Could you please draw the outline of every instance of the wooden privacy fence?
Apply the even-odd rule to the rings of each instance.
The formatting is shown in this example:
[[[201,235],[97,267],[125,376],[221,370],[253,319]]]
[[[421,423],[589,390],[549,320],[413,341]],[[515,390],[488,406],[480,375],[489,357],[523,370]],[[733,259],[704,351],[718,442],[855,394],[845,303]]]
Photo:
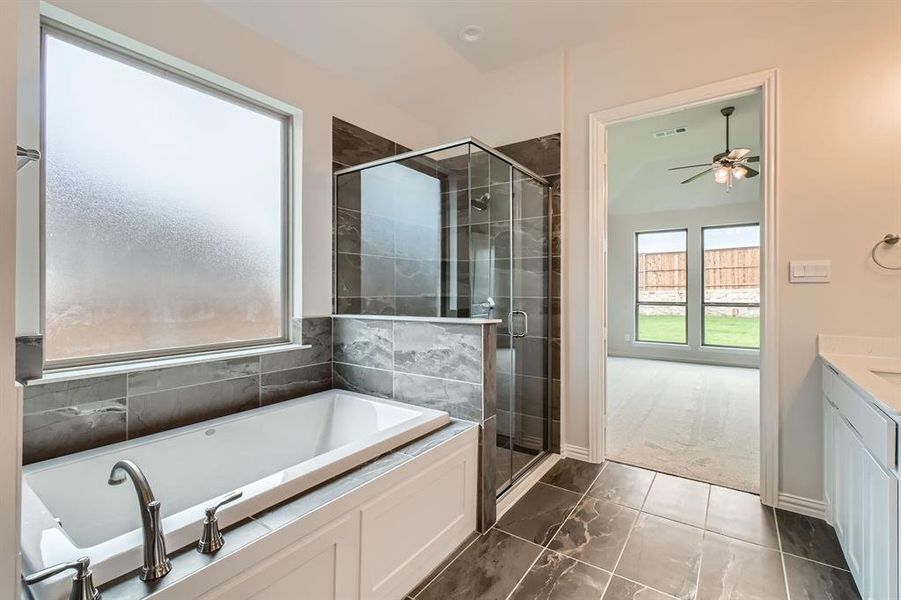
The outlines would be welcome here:
[[[704,286],[709,289],[724,288],[758,288],[760,284],[760,247],[746,247],[710,250],[704,251]],[[686,287],[687,259],[685,252],[638,254],[638,280],[639,288],[646,291],[677,289]]]

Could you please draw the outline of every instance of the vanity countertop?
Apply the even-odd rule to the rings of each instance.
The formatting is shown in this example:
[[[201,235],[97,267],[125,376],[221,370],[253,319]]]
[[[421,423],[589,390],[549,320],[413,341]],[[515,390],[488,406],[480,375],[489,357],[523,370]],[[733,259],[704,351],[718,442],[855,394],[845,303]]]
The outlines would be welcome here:
[[[901,421],[901,338],[884,338],[832,335],[821,334],[818,338],[818,352],[821,359],[841,374],[861,392],[872,399],[883,411],[896,420]]]

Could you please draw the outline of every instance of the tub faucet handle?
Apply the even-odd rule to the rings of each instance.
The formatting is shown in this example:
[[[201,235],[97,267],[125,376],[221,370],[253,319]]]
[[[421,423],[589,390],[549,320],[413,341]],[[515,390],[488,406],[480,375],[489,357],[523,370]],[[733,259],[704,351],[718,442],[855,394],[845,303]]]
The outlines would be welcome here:
[[[212,554],[221,549],[224,544],[224,539],[222,534],[219,530],[217,512],[219,508],[242,497],[244,493],[239,491],[227,496],[215,505],[208,506],[205,510],[205,517],[203,521],[203,527],[202,534],[197,546],[197,551],[204,554]]]
[[[24,583],[29,586],[42,581],[70,569],[74,569],[76,573],[72,581],[72,586],[69,596],[69,600],[101,600],[101,595],[96,589],[92,580],[92,572],[89,567],[91,562],[88,557],[83,557],[73,562],[57,564],[22,578]]]

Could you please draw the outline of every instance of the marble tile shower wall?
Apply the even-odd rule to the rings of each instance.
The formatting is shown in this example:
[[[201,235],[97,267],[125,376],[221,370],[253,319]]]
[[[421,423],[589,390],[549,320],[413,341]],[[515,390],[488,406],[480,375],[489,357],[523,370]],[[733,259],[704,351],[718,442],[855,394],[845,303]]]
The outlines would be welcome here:
[[[301,324],[301,340],[313,347],[262,353],[257,355],[95,377],[26,385],[24,391],[23,462],[27,464],[131,439],[275,403],[332,388],[332,317],[304,318]]]
[[[480,527],[487,528],[495,521],[495,464],[496,322],[462,322],[407,320],[402,318],[336,316],[333,320],[334,342],[333,353],[334,387],[448,412],[454,418],[472,421],[482,425],[480,443]]]
[[[547,397],[547,377],[551,378],[550,395],[550,430],[549,449],[553,452],[560,452],[560,422],[561,256],[561,225],[562,209],[560,179],[561,163],[560,146],[561,134],[553,134],[498,147],[497,150],[545,178],[551,185],[550,214],[546,215],[533,203],[524,202],[521,218],[513,221],[514,232],[520,237],[518,244],[522,257],[514,267],[520,269],[516,277],[521,283],[520,289],[513,291],[517,301],[530,314],[529,335],[520,339],[523,359],[516,369],[517,411],[512,417],[515,421],[514,430],[532,439],[540,439],[544,420],[544,408]],[[509,376],[505,377],[512,365],[503,364],[504,352],[502,346],[506,341],[502,335],[499,339],[498,394],[498,428],[502,435],[511,422],[504,413],[503,399],[506,395],[502,386],[509,382]],[[542,244],[550,244],[550,273],[543,273]],[[544,294],[547,289],[546,277],[550,277],[550,315],[545,312]],[[543,236],[550,218],[550,241]],[[551,356],[549,368],[547,357],[548,350]]]
[[[414,207],[404,207],[404,194],[362,204],[361,174],[356,173],[339,177],[335,224],[336,312],[340,314],[361,314],[434,316],[438,314],[438,293],[441,264],[440,248],[432,241],[438,238],[437,227],[424,226]],[[405,152],[410,149],[340,119],[333,118],[333,168],[337,170]],[[405,167],[437,177],[437,164],[426,156],[401,162]]]

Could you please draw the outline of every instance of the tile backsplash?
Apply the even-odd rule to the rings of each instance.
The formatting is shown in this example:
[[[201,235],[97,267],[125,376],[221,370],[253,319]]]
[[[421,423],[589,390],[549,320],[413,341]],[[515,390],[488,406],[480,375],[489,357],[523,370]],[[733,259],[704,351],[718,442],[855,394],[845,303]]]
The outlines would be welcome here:
[[[176,366],[99,376],[26,385],[24,391],[23,462],[28,464],[247,410],[332,388],[331,348],[332,344],[331,317],[303,318],[301,326],[302,341],[312,348],[268,352],[245,357],[206,361]]]

